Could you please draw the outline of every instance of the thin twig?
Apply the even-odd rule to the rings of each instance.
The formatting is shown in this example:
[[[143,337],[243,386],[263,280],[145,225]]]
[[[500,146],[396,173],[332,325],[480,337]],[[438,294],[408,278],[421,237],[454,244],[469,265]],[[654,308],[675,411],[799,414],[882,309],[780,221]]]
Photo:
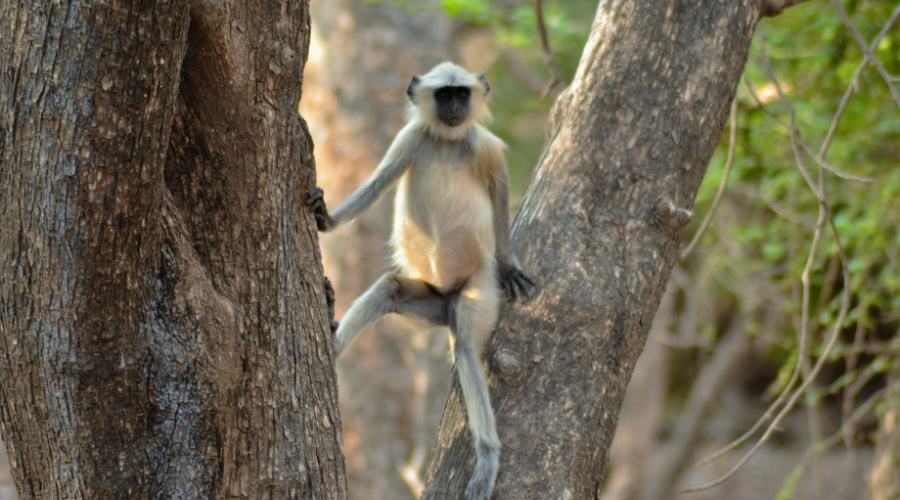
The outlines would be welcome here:
[[[810,154],[825,168],[840,177],[856,180],[868,180],[839,172],[826,164],[822,161],[830,145],[850,97],[858,88],[858,81],[863,68],[868,64],[870,57],[874,57],[874,50],[888,31],[900,17],[900,5],[898,5],[888,20],[870,45],[868,50],[864,50],[864,57],[857,67],[832,121],[822,145],[817,156]],[[784,123],[771,111],[765,105],[758,96],[746,76],[744,82],[747,89],[758,106],[778,123],[786,128],[791,129],[788,125]]]
[[[737,119],[737,96],[735,96],[732,103],[731,110],[731,115],[729,143],[729,147],[722,180],[709,210],[702,224],[695,234],[692,240],[686,247],[681,254],[681,260],[685,259],[697,243],[710,222],[724,191],[729,175],[734,155],[736,139]]]
[[[771,404],[763,416],[758,419],[752,427],[741,436],[730,443],[713,455],[703,460],[697,464],[697,467],[701,467],[717,460],[743,444],[753,436],[762,426],[766,422],[773,418],[776,411],[791,392],[795,384],[799,378],[800,370],[798,358],[798,363],[792,372],[791,378],[786,385],[775,402]]]
[[[753,99],[760,108],[767,114],[777,123],[782,126],[786,129],[790,130],[790,126],[779,119],[779,117],[773,112],[767,108],[767,107],[756,93],[748,77],[745,74],[744,81],[745,86]]]
[[[843,433],[846,432],[844,428],[852,426],[874,409],[876,405],[887,397],[889,392],[887,387],[874,393],[871,397],[858,407],[854,411],[849,420],[842,423],[842,427],[837,432],[817,443],[810,444],[804,454],[803,461],[814,453],[821,453],[841,442]]]
[[[853,26],[843,6],[839,0],[832,0],[831,3],[838,11],[846,27],[851,33],[870,63],[874,65],[879,74],[883,77],[889,88],[891,94],[898,106],[900,106],[900,93],[894,84],[895,77],[889,74],[880,61],[874,55],[874,47],[870,48],[861,35]]]
[[[829,165],[825,161],[819,160],[820,156],[814,155],[808,146],[803,141],[799,145],[807,154],[811,158],[816,162],[818,166],[832,173],[836,176],[843,179],[864,182],[872,182],[876,179],[866,176],[857,176],[841,172]]]
[[[428,365],[427,354],[433,338],[442,338],[431,331],[420,331],[412,335],[409,340],[412,345],[412,349],[404,349],[401,353],[403,362],[413,379],[413,397],[414,412],[413,431],[414,439],[413,448],[405,464],[398,466],[397,469],[410,491],[416,498],[420,497],[424,489],[424,482],[421,473],[428,449],[426,424],[427,410],[427,401],[426,397],[429,387]]]
[[[535,13],[537,28],[540,40],[542,57],[551,74],[551,79],[545,88],[542,93],[542,98],[546,97],[556,85],[561,85],[565,87],[566,83],[554,59],[550,45],[549,39],[544,21],[542,4],[542,0],[535,0]]]
[[[843,96],[838,109],[832,121],[822,145],[816,158],[823,164],[822,160],[827,152],[836,131],[837,127],[852,93],[857,90],[859,77],[863,69],[868,62],[870,53],[871,55],[882,38],[889,30],[892,25],[900,18],[900,5],[898,5],[885,25],[875,38],[870,46],[870,51],[866,52],[863,59],[859,64],[849,85]]]
[[[876,405],[887,397],[889,393],[889,387],[885,387],[877,391],[855,409],[849,419],[845,420],[842,424],[841,429],[824,442],[828,444],[833,440],[835,444],[843,439],[845,434],[849,434],[852,430],[852,425],[856,423],[863,417],[875,408]]]

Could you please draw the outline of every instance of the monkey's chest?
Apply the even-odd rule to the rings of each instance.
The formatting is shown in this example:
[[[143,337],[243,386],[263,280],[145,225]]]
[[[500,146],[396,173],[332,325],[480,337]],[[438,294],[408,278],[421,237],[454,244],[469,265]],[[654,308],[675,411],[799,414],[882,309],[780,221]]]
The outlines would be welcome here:
[[[460,227],[471,229],[474,237],[480,238],[492,237],[492,209],[488,193],[483,184],[469,168],[456,168],[436,164],[425,168],[413,167],[399,187],[404,190],[403,196],[398,196],[398,209],[402,209],[407,222],[415,224],[432,237],[437,238]]]

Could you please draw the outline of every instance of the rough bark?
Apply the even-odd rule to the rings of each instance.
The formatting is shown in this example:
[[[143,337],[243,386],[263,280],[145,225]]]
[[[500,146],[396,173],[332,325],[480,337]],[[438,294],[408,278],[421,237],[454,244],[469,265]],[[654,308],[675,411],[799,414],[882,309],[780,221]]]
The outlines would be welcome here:
[[[642,353],[637,362],[620,410],[622,425],[618,427],[610,452],[610,471],[603,491],[602,500],[638,500],[647,478],[651,475],[653,459],[659,446],[658,436],[664,423],[665,398],[670,367],[670,347],[660,340],[670,337],[675,321],[675,296],[678,289],[670,282],[662,299]]]
[[[561,95],[553,111],[549,142],[514,223],[513,238],[521,262],[539,281],[540,292],[529,304],[506,306],[487,355],[491,391],[502,445],[501,464],[494,499],[550,498],[583,499],[599,497],[606,471],[608,456],[626,386],[667,283],[698,188],[724,126],[757,21],[771,7],[767,1],[601,1],[590,38],[572,86]],[[474,463],[458,386],[454,383],[439,433],[439,447],[429,468],[429,482],[423,499],[461,498]]]
[[[301,113],[308,122],[316,147],[318,185],[323,188],[330,203],[342,202],[372,173],[403,124],[407,97],[404,91],[412,75],[423,73],[436,64],[453,58],[448,51],[454,25],[437,3],[430,9],[405,14],[395,5],[366,3],[359,0],[330,0],[312,3],[313,40]],[[410,488],[420,489],[421,478],[434,438],[450,378],[446,352],[446,334],[424,331],[410,331],[384,320],[359,337],[338,362],[341,410],[350,499],[416,499]],[[390,230],[392,195],[384,199],[351,223],[321,237],[325,269],[336,290],[337,318],[387,269],[386,244]]]
[[[315,226],[303,203],[314,176],[311,141],[296,110],[309,40],[308,1],[268,4],[244,2],[86,2],[40,3],[6,0],[0,14],[0,268],[0,423],[21,498],[342,498],[346,497],[336,386]]]

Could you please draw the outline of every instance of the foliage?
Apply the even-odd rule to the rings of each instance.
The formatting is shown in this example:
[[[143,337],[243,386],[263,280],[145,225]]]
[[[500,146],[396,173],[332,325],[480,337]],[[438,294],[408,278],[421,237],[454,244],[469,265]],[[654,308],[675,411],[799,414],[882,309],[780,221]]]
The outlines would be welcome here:
[[[739,283],[725,288],[746,308],[775,308],[788,320],[784,329],[766,332],[771,355],[783,365],[769,392],[772,399],[789,388],[794,371],[826,357],[822,373],[799,400],[813,409],[827,405],[841,409],[843,429],[832,435],[810,435],[812,455],[838,443],[855,445],[854,439],[868,440],[873,434],[853,432],[866,414],[882,408],[890,393],[885,387],[888,372],[900,351],[900,259],[900,214],[897,210],[900,184],[900,103],[892,96],[889,84],[870,63],[860,69],[856,86],[852,85],[865,54],[835,7],[812,2],[789,9],[778,17],[760,22],[738,94],[737,137],[728,187],[713,222],[684,266],[693,274],[705,267],[723,283]],[[850,22],[869,45],[898,7],[898,1],[843,1]],[[816,181],[820,172],[815,160],[835,123],[835,131],[822,159],[838,173],[824,170],[824,191],[839,239],[826,224],[810,261],[820,204],[797,165],[802,162]],[[709,168],[708,175],[698,194],[696,213],[708,213],[724,172],[729,143],[726,133]],[[900,32],[896,23],[879,42],[873,53],[890,75],[900,74]],[[808,347],[801,349],[804,297],[802,280],[809,259]],[[799,467],[787,480],[781,494],[790,497],[803,469]],[[849,310],[843,323],[838,325],[844,294],[849,292]],[[852,90],[840,119],[835,121],[848,87]],[[844,278],[840,248],[846,253],[849,281]],[[774,78],[786,95],[787,102],[778,96]],[[763,282],[763,295],[758,287],[745,287],[748,282]],[[808,151],[795,154],[794,145],[808,145]],[[825,352],[834,331],[838,342]],[[810,378],[806,367],[800,380]],[[792,109],[795,137],[792,142]]]
[[[704,236],[707,251],[719,254],[718,260],[696,258],[719,268],[720,273],[736,284],[753,274],[766,275],[775,292],[787,300],[781,303],[786,313],[800,315],[800,297],[794,292],[806,265],[819,205],[798,169],[791,143],[790,121],[787,106],[776,96],[761,55],[759,36],[764,37],[771,68],[795,110],[797,127],[812,152],[818,152],[863,55],[835,10],[809,2],[761,24],[745,72],[745,87],[739,89],[738,136],[727,201],[730,211],[739,213]],[[836,170],[854,176],[872,178],[872,182],[844,179],[826,171],[825,191],[849,264],[850,283],[842,283],[837,239],[826,229],[816,252],[811,275],[810,317],[821,332],[833,327],[841,305],[841,292],[849,285],[853,298],[851,311],[843,327],[850,333],[860,324],[871,342],[888,341],[897,334],[897,317],[891,313],[900,307],[900,267],[898,263],[900,214],[896,211],[900,176],[896,158],[900,157],[900,111],[883,79],[870,64],[861,71],[858,88],[850,98],[824,161]],[[873,40],[896,6],[894,2],[851,2],[846,6],[854,24],[867,42]],[[728,147],[726,136],[710,166],[708,177],[698,195],[697,213],[707,212],[722,176]],[[896,74],[900,68],[898,29],[887,32],[874,53],[890,73]],[[716,251],[715,242],[734,241],[741,249],[738,258]],[[853,335],[843,335],[837,353],[849,350]],[[793,347],[797,332],[785,332],[784,343]],[[807,155],[804,163],[812,169],[816,162]],[[764,102],[761,107],[748,87]]]

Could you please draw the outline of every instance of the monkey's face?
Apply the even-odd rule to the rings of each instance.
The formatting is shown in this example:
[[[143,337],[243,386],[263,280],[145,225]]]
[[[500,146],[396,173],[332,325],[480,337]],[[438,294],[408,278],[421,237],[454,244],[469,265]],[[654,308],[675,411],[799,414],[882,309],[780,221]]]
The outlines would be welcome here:
[[[434,91],[434,98],[437,111],[437,118],[447,126],[454,127],[462,124],[466,121],[470,114],[471,90],[468,86],[444,86]]]

